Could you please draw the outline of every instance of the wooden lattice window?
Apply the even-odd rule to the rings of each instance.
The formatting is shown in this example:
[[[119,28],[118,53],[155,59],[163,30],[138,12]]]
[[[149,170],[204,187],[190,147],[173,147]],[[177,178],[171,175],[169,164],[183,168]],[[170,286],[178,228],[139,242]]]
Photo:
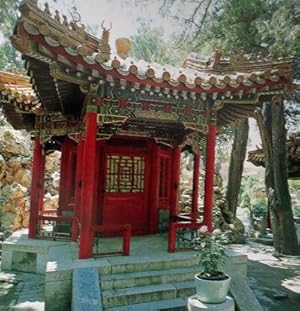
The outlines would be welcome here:
[[[169,167],[170,163],[170,159],[166,157],[161,157],[160,162],[160,178],[159,193],[159,197],[162,198],[167,198],[169,195],[169,176],[170,172]]]
[[[144,157],[138,156],[127,156],[111,155],[107,155],[106,162],[106,186],[105,188],[106,192],[144,192],[144,179],[145,165],[145,161]]]

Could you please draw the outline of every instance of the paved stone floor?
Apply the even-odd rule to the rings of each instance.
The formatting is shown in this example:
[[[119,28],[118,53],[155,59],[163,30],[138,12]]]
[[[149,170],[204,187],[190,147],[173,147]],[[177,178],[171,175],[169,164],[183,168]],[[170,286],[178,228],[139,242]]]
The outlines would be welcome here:
[[[300,310],[300,257],[291,257],[287,256],[278,258],[272,256],[273,248],[271,247],[249,241],[244,245],[233,245],[232,248],[237,251],[248,255],[248,282],[260,302],[266,311],[296,311]],[[8,310],[31,311],[44,311],[44,306],[43,296],[44,290],[44,275],[16,272],[4,272],[0,270],[0,311]],[[277,300],[274,296],[287,295],[285,299]]]
[[[232,248],[241,253],[248,255],[248,283],[259,301],[263,307],[265,311],[300,311],[300,256],[283,256],[278,258],[273,256],[273,247],[264,245],[250,241],[245,244],[243,245],[233,245]]]
[[[0,311],[9,311],[13,310],[26,311],[44,311],[44,275],[34,274],[30,273],[14,272],[4,272],[0,270]]]

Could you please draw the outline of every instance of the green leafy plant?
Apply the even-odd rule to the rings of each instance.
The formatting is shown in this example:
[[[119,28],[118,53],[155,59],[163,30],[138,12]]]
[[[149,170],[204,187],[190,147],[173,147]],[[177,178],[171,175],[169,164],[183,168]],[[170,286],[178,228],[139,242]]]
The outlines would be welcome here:
[[[215,280],[222,279],[226,278],[225,274],[220,271],[220,266],[224,263],[226,256],[226,249],[229,242],[228,233],[223,233],[218,229],[214,230],[212,233],[208,232],[207,226],[202,226],[199,230],[200,233],[198,238],[195,239],[195,250],[198,250],[196,255],[199,259],[198,263],[202,270],[199,275],[200,278]]]

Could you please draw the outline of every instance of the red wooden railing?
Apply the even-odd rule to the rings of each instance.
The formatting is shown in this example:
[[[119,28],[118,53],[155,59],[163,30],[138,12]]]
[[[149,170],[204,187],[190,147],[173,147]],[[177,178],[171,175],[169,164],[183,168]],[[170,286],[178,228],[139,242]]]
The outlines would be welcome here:
[[[168,244],[168,251],[172,253],[176,251],[177,250],[190,250],[194,248],[193,243],[193,237],[196,237],[198,229],[203,225],[203,221],[199,220],[201,219],[194,218],[189,215],[184,214],[182,215],[178,215],[177,217],[173,217],[169,225]],[[189,231],[191,237],[190,238],[186,246],[178,246],[175,244],[179,244],[179,239],[184,239],[184,236],[180,237],[178,237],[178,231],[180,230],[184,230]]]
[[[109,234],[110,235],[117,235],[122,236],[122,250],[113,252],[102,252],[98,251],[98,246],[96,251],[93,250],[93,257],[98,257],[112,255],[118,255],[129,256],[130,252],[130,244],[132,229],[130,224],[121,225],[117,224],[109,224],[105,225],[97,225],[93,227],[94,237],[94,241],[97,240],[96,242],[98,243],[100,238],[102,238]]]

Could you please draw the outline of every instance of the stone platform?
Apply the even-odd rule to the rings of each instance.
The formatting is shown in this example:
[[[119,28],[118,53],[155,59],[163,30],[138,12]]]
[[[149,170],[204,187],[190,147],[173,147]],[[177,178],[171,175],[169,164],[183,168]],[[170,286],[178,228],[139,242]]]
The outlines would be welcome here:
[[[130,257],[115,256],[93,259],[81,260],[77,259],[78,249],[77,243],[28,239],[24,229],[15,233],[3,243],[3,256],[2,269],[41,273],[45,273],[45,294],[46,310],[71,310],[71,305],[73,288],[72,283],[74,270],[80,268],[95,268],[98,274],[101,293],[101,300],[103,304],[103,310],[117,311],[126,310],[186,310],[187,298],[195,293],[195,287],[193,276],[199,270],[196,266],[197,260],[194,251],[186,251],[171,253],[167,253],[168,240],[166,234],[132,237]],[[234,278],[245,281],[246,276],[247,256],[229,250],[224,270]],[[100,241],[104,251],[109,251],[117,249],[121,246],[121,238],[107,238]]]
[[[197,299],[197,295],[195,295],[188,298],[188,311],[235,311],[235,305],[234,301],[231,297],[227,296],[225,302],[217,304],[212,304],[204,303],[200,301]]]

